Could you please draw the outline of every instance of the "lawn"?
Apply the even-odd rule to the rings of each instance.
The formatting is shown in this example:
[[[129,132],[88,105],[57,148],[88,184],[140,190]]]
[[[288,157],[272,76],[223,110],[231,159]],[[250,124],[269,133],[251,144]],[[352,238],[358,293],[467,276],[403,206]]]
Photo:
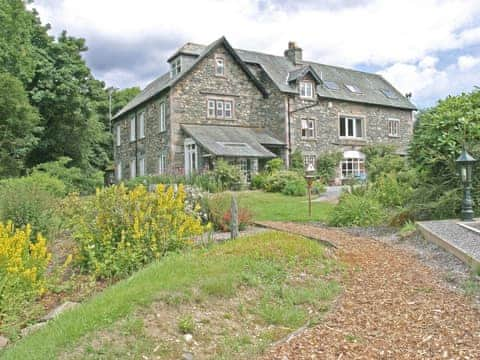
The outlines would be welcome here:
[[[317,242],[294,235],[270,231],[226,243],[169,255],[100,293],[73,310],[64,313],[36,332],[20,340],[0,355],[1,359],[19,359],[152,358],[179,359],[186,348],[194,353],[195,358],[247,358],[260,353],[273,342],[304,325],[319,322],[340,290],[341,266],[325,254],[325,248]],[[194,342],[184,342],[183,333],[192,333]]]
[[[312,202],[312,216],[308,217],[308,200],[306,196],[299,197],[287,196],[280,193],[269,193],[261,191],[246,191],[237,193],[240,206],[248,208],[253,214],[255,220],[262,221],[291,221],[298,222],[315,221],[326,222],[333,208],[332,203],[322,202]]]

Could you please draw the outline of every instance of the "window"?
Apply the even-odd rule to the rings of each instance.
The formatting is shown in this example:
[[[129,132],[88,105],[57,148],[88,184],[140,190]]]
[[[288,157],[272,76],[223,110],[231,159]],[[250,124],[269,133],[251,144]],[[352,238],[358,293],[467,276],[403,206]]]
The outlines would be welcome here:
[[[216,101],[216,117],[219,118],[223,118],[224,116],[224,102],[222,101]]]
[[[325,87],[331,90],[339,90],[340,88],[338,84],[336,82],[332,81],[328,81],[324,80],[323,83]]]
[[[399,129],[400,121],[397,119],[389,119],[388,122],[388,135],[391,137],[399,137]]]
[[[161,153],[158,160],[159,161],[158,166],[158,173],[160,174],[164,174],[166,173],[167,165],[167,156],[165,153]]]
[[[145,160],[144,158],[140,158],[139,161],[139,176],[144,176],[145,174]]]
[[[121,126],[120,124],[116,126],[116,146],[120,146],[121,144]]]
[[[171,77],[174,77],[181,72],[181,57],[177,57],[176,59],[172,61],[171,66]]]
[[[141,139],[145,137],[145,112],[141,112],[139,116],[139,138]]]
[[[342,177],[343,179],[356,177],[363,176],[365,175],[365,160],[361,158],[346,158],[342,160]]]
[[[233,101],[229,100],[224,100],[208,99],[207,102],[207,118],[228,119],[232,119],[234,114],[233,112],[234,108]]]
[[[300,84],[300,97],[307,98],[313,98],[314,94],[313,93],[313,83],[309,81],[301,81]]]
[[[248,163],[247,159],[243,158],[239,158],[241,159],[238,159],[238,166],[243,177],[244,181],[248,181],[249,178]]]
[[[221,57],[216,57],[215,60],[215,75],[218,76],[224,76],[224,59]]]
[[[135,116],[130,119],[130,141],[135,141],[136,139],[136,125]]]
[[[397,99],[398,97],[394,91],[390,89],[380,89],[380,90],[387,98],[392,99]]]
[[[344,117],[340,117],[340,137],[363,138],[363,118]]]
[[[304,158],[304,165],[306,169],[310,164],[314,166],[315,166],[316,160],[316,156],[314,155],[305,155]]]
[[[232,102],[230,101],[225,101],[224,104],[224,108],[225,118],[232,118]]]
[[[304,119],[302,120],[301,121],[301,137],[304,138],[313,138],[315,133],[314,126],[314,120],[308,120]]]
[[[257,158],[254,158],[250,159],[250,171],[252,175],[254,175],[258,173],[258,160]]]
[[[166,116],[165,108],[165,104],[166,103],[162,102],[160,104],[160,112],[159,117],[160,115],[159,122],[159,126],[160,132],[162,132],[166,131],[166,121],[165,114]]]
[[[136,177],[136,160],[134,159],[130,161],[130,179],[132,179]]]
[[[215,100],[208,100],[208,108],[207,113],[209,118],[214,118],[215,116],[215,108],[216,110]]]
[[[349,84],[345,84],[345,86],[350,92],[359,94],[363,93],[361,91],[357,86]]]
[[[122,164],[120,160],[116,165],[115,174],[116,172],[116,177],[117,181],[121,181],[122,177]]]

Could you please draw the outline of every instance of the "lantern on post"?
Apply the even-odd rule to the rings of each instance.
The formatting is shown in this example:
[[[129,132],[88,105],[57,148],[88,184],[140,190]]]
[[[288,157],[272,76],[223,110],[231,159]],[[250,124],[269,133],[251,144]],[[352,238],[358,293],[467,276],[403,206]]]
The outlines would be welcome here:
[[[471,196],[472,182],[472,177],[473,167],[477,160],[470,155],[464,148],[460,156],[456,160],[458,167],[463,187],[463,195],[461,216],[463,221],[472,221],[474,212],[473,211],[473,201]]]
[[[311,216],[311,190],[313,182],[315,178],[315,168],[313,164],[309,163],[306,170],[305,171],[305,178],[307,182],[308,192],[308,212],[310,218]]]

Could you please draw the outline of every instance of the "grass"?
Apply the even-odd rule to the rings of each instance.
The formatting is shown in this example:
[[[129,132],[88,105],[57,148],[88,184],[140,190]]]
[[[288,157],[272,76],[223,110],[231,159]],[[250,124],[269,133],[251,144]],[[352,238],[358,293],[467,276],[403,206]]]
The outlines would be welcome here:
[[[330,203],[324,202],[312,202],[312,216],[308,217],[308,198],[304,196],[299,197],[287,196],[280,193],[269,193],[261,191],[245,191],[238,193],[239,204],[252,212],[255,220],[262,221],[288,221],[299,222],[314,221],[327,222],[330,214],[334,206]]]
[[[271,342],[302,325],[325,311],[340,289],[338,285],[329,274],[341,268],[335,261],[325,256],[323,246],[316,242],[294,235],[276,232],[265,232],[205,249],[197,249],[183,253],[171,254],[122,281],[108,288],[80,306],[62,314],[43,328],[17,342],[0,354],[1,359],[50,359],[60,356],[74,358],[141,358],[143,354],[164,353],[165,358],[179,358],[182,351],[171,347],[172,342],[165,343],[164,333],[153,339],[145,329],[155,321],[158,328],[167,321],[163,318],[147,320],[146,316],[157,310],[153,306],[160,303],[166,308],[165,315],[176,314],[167,330],[180,337],[182,332],[195,332],[196,341],[208,341],[213,335],[205,332],[205,328],[222,332],[224,346],[219,345],[215,353],[220,359],[224,354],[222,348],[231,356],[231,345],[240,352],[251,354],[258,352]],[[189,312],[197,303],[210,313],[223,306],[221,320],[208,318],[208,326],[197,328],[197,319]],[[241,338],[236,337],[237,329],[226,326],[236,320],[245,332]],[[265,332],[262,336],[251,336],[247,330],[257,329],[259,324],[263,324]],[[157,352],[151,350],[157,344]]]

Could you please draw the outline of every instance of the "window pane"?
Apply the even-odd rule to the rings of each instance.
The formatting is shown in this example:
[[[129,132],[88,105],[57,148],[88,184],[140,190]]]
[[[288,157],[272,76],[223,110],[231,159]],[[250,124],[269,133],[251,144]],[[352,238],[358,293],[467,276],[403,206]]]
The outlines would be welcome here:
[[[345,118],[340,118],[340,136],[346,136],[346,128],[345,124],[346,120]]]
[[[356,124],[356,128],[355,133],[356,131],[356,137],[361,137],[363,136],[362,127],[362,119],[358,118],[356,120],[355,118]]]
[[[353,120],[355,120],[350,118],[348,119],[347,120],[348,129],[347,136],[354,136],[353,124]]]
[[[223,111],[224,105],[223,101],[217,101],[216,104],[216,116],[218,117],[222,117],[224,116],[224,112]]]

